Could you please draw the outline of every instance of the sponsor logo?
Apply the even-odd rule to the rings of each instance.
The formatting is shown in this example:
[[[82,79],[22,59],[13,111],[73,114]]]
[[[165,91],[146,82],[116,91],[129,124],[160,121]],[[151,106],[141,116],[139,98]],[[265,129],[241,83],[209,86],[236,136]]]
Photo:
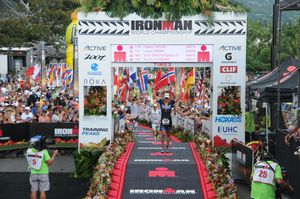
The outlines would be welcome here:
[[[100,61],[104,61],[106,57],[106,55],[98,55],[90,54],[86,54],[84,58],[84,60],[93,60]]]
[[[241,123],[242,121],[241,117],[235,116],[218,116],[215,118],[215,122],[218,123]]]
[[[8,137],[0,137],[0,140],[9,140],[10,138],[10,136],[6,136]]]
[[[176,176],[175,171],[168,170],[168,168],[164,167],[160,167],[158,168],[157,168],[154,170],[148,172],[148,177],[174,177]]]
[[[232,53],[226,53],[225,55],[225,59],[229,61],[230,60],[232,60]]]
[[[153,194],[151,195],[158,194],[163,194],[180,195],[195,195],[196,193],[196,191],[195,190],[183,189],[176,189],[178,190],[171,188],[168,188],[164,189],[130,189],[130,194]]]
[[[83,85],[106,85],[106,84],[105,80],[95,79],[91,79],[93,78],[89,79],[84,79],[83,83],[85,84]]]
[[[95,136],[101,135],[99,134],[102,132],[108,132],[108,128],[83,128],[83,130],[82,135]]]
[[[78,134],[78,127],[76,126],[75,125],[73,129],[71,128],[55,128],[54,131],[54,136],[57,137],[68,137],[77,136]]]
[[[134,34],[175,34],[192,33],[193,27],[193,21],[191,20],[170,21],[154,20],[134,20],[132,21],[131,22],[131,33]]]
[[[232,134],[237,134],[238,132],[238,127],[236,126],[218,126],[217,129],[218,133],[223,133],[227,135]]]
[[[232,61],[233,57],[231,52],[227,52],[229,53],[226,53],[224,57],[226,60],[221,61],[221,63],[228,64],[235,64],[236,62],[237,61],[233,60]]]
[[[92,46],[89,45],[85,47],[84,50],[87,51],[106,51],[106,46],[94,46],[90,45]]]
[[[89,72],[88,70],[88,75],[102,75],[102,72],[99,71],[99,65],[97,63],[92,63],[94,64],[91,64]]]
[[[238,67],[236,66],[221,66],[220,69],[220,73],[238,73]]]
[[[241,51],[242,50],[242,46],[226,46],[224,45],[220,47],[219,50],[226,51]]]

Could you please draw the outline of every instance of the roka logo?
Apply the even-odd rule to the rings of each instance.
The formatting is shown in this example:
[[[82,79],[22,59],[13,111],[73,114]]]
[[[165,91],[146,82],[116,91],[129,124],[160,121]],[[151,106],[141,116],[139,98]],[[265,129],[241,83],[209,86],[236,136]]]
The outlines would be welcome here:
[[[175,176],[175,171],[168,170],[168,168],[164,167],[160,167],[158,168],[157,168],[154,170],[149,171],[148,174],[149,177],[175,177],[176,175]]]
[[[221,66],[220,69],[220,73],[238,73],[238,67],[236,66]]]

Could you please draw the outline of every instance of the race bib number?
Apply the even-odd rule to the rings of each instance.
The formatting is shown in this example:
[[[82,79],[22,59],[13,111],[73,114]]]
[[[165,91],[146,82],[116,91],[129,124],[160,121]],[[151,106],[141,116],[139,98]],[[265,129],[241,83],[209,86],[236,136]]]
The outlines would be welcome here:
[[[162,124],[165,125],[170,125],[170,120],[167,118],[163,118],[162,120]]]
[[[32,152],[32,150],[30,149],[27,150],[27,154],[26,156],[29,167],[29,168],[33,169],[38,170],[41,168],[43,157],[43,151],[37,152]]]
[[[264,163],[260,163],[255,166],[255,170],[253,176],[253,181],[273,185],[274,177],[275,174],[274,173],[271,168],[268,167],[270,166]],[[274,164],[271,164],[272,167],[275,171],[276,166],[277,165],[273,163]]]

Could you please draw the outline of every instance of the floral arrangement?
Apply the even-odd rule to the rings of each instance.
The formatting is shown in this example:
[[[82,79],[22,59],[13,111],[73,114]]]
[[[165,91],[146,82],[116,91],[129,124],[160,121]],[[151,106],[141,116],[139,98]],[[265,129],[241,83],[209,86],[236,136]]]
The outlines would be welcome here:
[[[183,142],[191,142],[193,139],[193,134],[189,131],[183,129],[185,128],[179,127],[173,127],[172,130],[172,135],[173,135]]]
[[[28,146],[28,142],[24,141],[21,141],[15,142],[11,140],[9,140],[5,142],[0,142],[0,151],[14,150],[19,149],[26,149]]]
[[[238,97],[237,92],[238,92],[236,88],[225,88],[222,92],[220,96],[218,96],[218,103],[217,101],[218,107],[218,114],[225,115],[236,115],[240,116],[242,114],[240,101],[240,97]]]
[[[165,13],[167,18],[171,20],[175,20],[180,18],[182,16],[190,16],[195,15],[199,13],[203,13],[204,15],[209,17],[212,16],[212,11],[233,12],[245,12],[245,8],[239,3],[228,0],[217,0],[213,1],[205,0],[147,0],[143,1],[139,0],[120,0],[116,1],[108,0],[82,0],[81,3],[82,7],[81,8],[82,10],[87,12],[92,11],[104,11],[108,13],[111,17],[117,17],[122,18],[130,14],[135,12],[139,15],[145,18],[149,17],[154,18],[159,18]]]
[[[98,159],[105,149],[105,146],[108,144],[106,139],[103,139],[100,143],[96,144],[97,143],[80,144],[80,152],[76,152],[74,155],[75,168],[75,172],[74,176],[77,177],[89,178],[92,177],[93,173],[93,168],[97,165],[98,161]]]
[[[217,191],[218,198],[230,199],[235,197],[237,189],[233,179],[232,178],[229,173],[228,160],[224,155],[225,154],[220,154],[219,152],[212,148],[211,143],[211,141],[206,133],[199,133],[194,136],[194,140],[196,144],[197,148],[198,151],[201,157],[206,164],[207,171],[209,172],[209,178],[211,182],[214,186],[216,193]]]
[[[92,116],[94,115],[96,116],[107,115],[107,107],[105,103],[106,98],[103,96],[107,95],[105,94],[107,91],[104,87],[98,86],[96,87],[89,87],[88,95],[85,96],[84,103],[84,115],[88,116]]]
[[[110,145],[105,148],[102,154],[99,158],[98,160],[98,164],[95,168],[94,174],[91,180],[91,184],[88,191],[86,196],[85,199],[103,199],[107,198],[107,195],[109,190],[113,172],[115,164],[120,155],[122,155],[125,151],[128,143],[133,141],[133,139],[132,134],[128,133],[124,133],[126,134],[121,134],[116,136],[114,142]]]

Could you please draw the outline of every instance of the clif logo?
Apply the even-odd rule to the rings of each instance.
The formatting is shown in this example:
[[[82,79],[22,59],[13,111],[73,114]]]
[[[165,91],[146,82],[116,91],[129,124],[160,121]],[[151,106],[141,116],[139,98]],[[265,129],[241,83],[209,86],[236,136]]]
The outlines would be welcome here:
[[[220,69],[220,73],[238,73],[238,67],[236,66],[221,66]]]

